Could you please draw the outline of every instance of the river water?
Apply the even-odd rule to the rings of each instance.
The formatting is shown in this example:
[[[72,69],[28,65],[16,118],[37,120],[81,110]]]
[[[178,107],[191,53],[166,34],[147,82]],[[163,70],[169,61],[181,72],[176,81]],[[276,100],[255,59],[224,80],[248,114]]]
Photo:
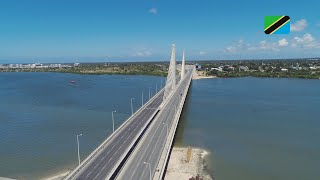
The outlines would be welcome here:
[[[176,146],[193,146],[205,148],[210,151],[208,169],[211,175],[221,180],[282,180],[286,179],[295,180],[315,180],[320,178],[319,164],[320,160],[320,80],[256,78],[232,78],[222,79],[208,79],[194,80],[192,84],[178,130]]]
[[[134,111],[142,105],[142,91],[144,91],[144,101],[148,100],[149,92],[149,87],[151,87],[151,96],[155,94],[156,86],[159,88],[164,78],[160,77],[146,76],[104,75],[86,75],[55,73],[0,73],[0,177],[6,177],[24,179],[37,179],[65,171],[77,165],[77,149],[76,134],[84,134],[80,137],[80,148],[81,156],[85,157],[107,137],[112,133],[112,125],[111,110],[117,110],[114,114],[115,123],[115,127],[120,126],[122,122],[128,118],[131,113],[130,98],[134,97],[133,104]],[[69,83],[74,80],[77,83]]]
[[[202,79],[193,81],[186,102],[177,134],[176,146],[193,146],[205,148],[210,152],[208,168],[209,173],[218,179],[227,180],[239,180],[302,179],[311,180],[320,178],[319,164],[320,160],[320,113],[320,80],[253,78],[229,78],[227,79]],[[135,97],[133,106],[135,110],[141,106],[141,92],[144,91],[144,100],[148,99],[148,88],[152,86],[152,95],[164,78],[147,76],[105,75],[85,75],[54,73],[0,73],[0,176],[23,179],[37,179],[68,170],[77,165],[77,153],[76,134],[83,134],[80,138],[80,145],[81,157],[85,157],[112,132],[111,110],[116,110],[115,119],[117,128],[130,114],[130,98]],[[72,79],[77,83],[69,83]]]

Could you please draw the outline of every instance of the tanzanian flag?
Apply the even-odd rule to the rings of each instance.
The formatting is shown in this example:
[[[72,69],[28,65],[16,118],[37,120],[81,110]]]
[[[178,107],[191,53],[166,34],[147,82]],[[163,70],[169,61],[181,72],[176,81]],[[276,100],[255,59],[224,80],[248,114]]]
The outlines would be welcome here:
[[[264,23],[264,32],[267,34],[288,34],[290,31],[290,17],[288,16],[265,16]]]

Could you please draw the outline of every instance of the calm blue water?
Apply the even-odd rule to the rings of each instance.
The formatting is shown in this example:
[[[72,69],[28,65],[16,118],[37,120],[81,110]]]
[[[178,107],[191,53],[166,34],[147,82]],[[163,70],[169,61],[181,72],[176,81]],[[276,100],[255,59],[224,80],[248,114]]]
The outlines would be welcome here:
[[[63,171],[75,166],[77,162],[77,154],[76,134],[83,134],[80,138],[81,156],[85,157],[112,132],[111,110],[118,110],[115,114],[116,127],[120,125],[131,113],[130,104],[130,98],[134,96],[134,109],[141,107],[141,92],[144,91],[144,96],[146,101],[149,91],[148,87],[152,87],[152,94],[155,94],[156,82],[160,87],[162,77],[141,76],[103,75],[83,75],[56,73],[0,73],[0,176],[23,179],[36,179]],[[68,83],[71,80],[76,80],[75,84]]]
[[[196,146],[205,148],[211,152],[208,168],[210,173],[218,179],[225,180],[277,180],[290,179],[317,180],[320,176],[319,166],[320,158],[320,80],[249,78],[230,78],[228,79],[205,79],[193,81],[187,99],[179,127],[176,145],[187,146]],[[83,133],[80,138],[81,156],[86,156],[112,131],[111,110],[116,109],[116,126],[120,125],[130,114],[130,98],[135,97],[135,110],[141,105],[141,91],[143,90],[146,99],[149,85],[155,89],[155,83],[161,84],[162,77],[135,76],[83,75],[52,73],[0,73],[0,176],[24,179],[36,179],[74,167],[77,163],[76,134]],[[69,80],[76,80],[76,84],[70,84]]]
[[[286,179],[295,180],[318,180],[320,176],[319,166],[320,158],[320,80],[282,79],[260,78],[229,78],[227,79],[205,79],[193,81],[182,117],[181,123],[178,130],[178,138],[176,145],[203,147],[211,151],[209,170],[218,180],[282,180]]]

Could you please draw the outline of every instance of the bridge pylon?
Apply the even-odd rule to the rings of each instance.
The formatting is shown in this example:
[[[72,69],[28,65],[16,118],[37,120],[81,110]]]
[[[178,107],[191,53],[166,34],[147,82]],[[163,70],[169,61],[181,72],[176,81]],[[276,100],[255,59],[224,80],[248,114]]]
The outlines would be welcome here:
[[[182,58],[181,72],[181,81],[185,75],[185,51],[183,51]]]
[[[165,102],[165,101],[170,94],[172,93],[175,88],[176,84],[176,68],[175,51],[175,44],[172,44],[172,50],[170,63],[168,72],[168,76],[167,76],[165,89],[164,91],[163,102]]]

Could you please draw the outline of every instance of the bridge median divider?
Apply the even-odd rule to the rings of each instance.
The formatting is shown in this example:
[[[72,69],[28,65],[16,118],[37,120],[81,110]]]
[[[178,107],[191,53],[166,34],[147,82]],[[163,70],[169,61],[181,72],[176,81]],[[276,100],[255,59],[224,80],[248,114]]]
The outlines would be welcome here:
[[[165,87],[164,87],[156,94],[150,99],[133,114],[116,129],[114,133],[113,133],[105,140],[86,158],[73,170],[68,173],[69,174],[62,179],[64,180],[68,180],[74,178],[77,174],[79,172],[98,154],[108,143],[112,142],[113,138],[114,137],[119,134],[119,133],[123,128],[124,127],[129,124],[132,120],[137,114],[141,113],[141,111],[155,99],[165,90]],[[146,124],[150,123],[149,122],[153,117],[156,113],[153,113],[153,114]],[[139,136],[141,133],[142,132],[139,132]],[[108,174],[107,178],[109,176]]]
[[[163,105],[164,106],[168,104],[169,103],[169,99],[171,98],[174,93],[173,93],[171,94],[170,94],[166,101],[162,102],[163,103],[159,106]],[[158,117],[158,115],[156,116],[152,116],[152,118],[150,118],[152,121]],[[138,152],[134,152],[130,154],[127,158],[128,159],[134,154]],[[118,175],[118,173],[115,177],[114,175],[111,179],[116,179],[120,177],[116,176]],[[146,131],[149,131],[147,130],[151,128],[146,129],[144,128],[143,128],[145,132],[145,133],[149,133]],[[136,148],[140,146],[138,143],[134,148]],[[120,171],[124,170],[122,169],[122,168],[118,170]],[[178,85],[177,85],[176,89],[174,91],[177,89]],[[140,137],[143,139],[145,137]],[[152,126],[150,123],[149,121],[150,126]],[[108,179],[107,177],[106,180]],[[163,89],[165,89],[164,87]],[[161,110],[160,108],[159,110]],[[142,141],[144,140],[140,140]]]
[[[164,146],[163,151],[159,159],[161,159],[159,161],[156,169],[160,170],[158,171],[156,171],[153,177],[153,180],[155,180],[164,179],[165,175],[165,171],[169,162],[169,158],[171,153],[172,148],[174,139],[178,124],[179,124],[180,116],[182,112],[186,97],[187,96],[191,81],[192,81],[192,72],[194,72],[194,69],[192,69],[191,75],[189,78],[187,87],[189,87],[184,90],[183,97],[181,101],[177,110],[177,113],[174,120],[172,125],[169,131],[169,134],[167,138],[166,142]],[[167,149],[165,148],[166,146],[167,148]]]
[[[174,90],[162,104],[162,107],[156,117],[155,116],[153,121],[154,121],[146,131],[145,134],[148,134],[153,133],[152,128],[157,125],[157,121],[161,120],[160,117],[161,115],[159,114],[164,112],[162,110],[166,109],[167,107],[171,102],[172,105],[172,98],[175,98],[174,95],[180,95],[180,91],[179,93],[178,91],[181,86],[182,82],[186,83],[186,81],[185,81],[187,77],[186,75],[185,78],[182,79],[183,80],[179,82]],[[127,158],[128,159],[125,163],[133,163],[131,160],[134,160],[131,158],[139,154],[138,150],[142,150],[140,149],[143,148],[143,143],[149,139],[144,135],[139,142],[140,143],[135,146],[136,151],[135,149]],[[126,172],[129,167],[128,165],[124,164],[120,170],[119,169],[120,173],[116,174],[118,175],[112,178],[113,179],[123,179],[127,178],[128,180],[128,177],[124,177],[122,173],[120,172]],[[183,92],[185,95],[185,90]],[[188,86],[190,84],[189,82]],[[141,154],[141,151],[140,152]]]

